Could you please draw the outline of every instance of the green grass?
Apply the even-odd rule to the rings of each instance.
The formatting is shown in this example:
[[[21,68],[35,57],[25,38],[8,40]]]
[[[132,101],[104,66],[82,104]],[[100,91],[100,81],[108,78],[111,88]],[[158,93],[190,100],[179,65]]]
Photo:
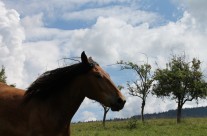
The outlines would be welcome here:
[[[207,118],[188,118],[182,120],[182,123],[178,124],[176,123],[176,119],[152,119],[148,120],[143,124],[139,121],[135,122],[137,123],[136,128],[130,129],[130,121],[118,121],[106,122],[106,127],[104,128],[103,129],[102,122],[96,122],[82,123],[72,124],[71,127],[71,135],[74,136],[207,136]]]

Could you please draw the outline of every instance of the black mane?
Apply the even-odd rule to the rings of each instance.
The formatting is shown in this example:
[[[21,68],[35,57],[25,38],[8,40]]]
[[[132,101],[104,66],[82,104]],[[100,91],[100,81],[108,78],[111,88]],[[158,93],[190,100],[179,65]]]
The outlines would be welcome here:
[[[28,102],[32,99],[45,100],[51,96],[57,93],[60,93],[63,88],[64,88],[66,84],[70,84],[70,82],[77,76],[86,73],[91,69],[94,67],[95,63],[90,63],[87,65],[82,63],[78,63],[73,65],[61,68],[58,68],[54,70],[48,71],[44,73],[38,78],[30,85],[25,93],[23,103],[27,103]]]

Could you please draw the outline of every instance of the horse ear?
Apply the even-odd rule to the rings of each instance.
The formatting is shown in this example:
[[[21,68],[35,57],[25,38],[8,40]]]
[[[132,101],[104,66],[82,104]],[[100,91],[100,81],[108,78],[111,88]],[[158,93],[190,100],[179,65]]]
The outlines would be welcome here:
[[[87,64],[89,63],[88,59],[84,51],[81,53],[81,59],[82,63]]]

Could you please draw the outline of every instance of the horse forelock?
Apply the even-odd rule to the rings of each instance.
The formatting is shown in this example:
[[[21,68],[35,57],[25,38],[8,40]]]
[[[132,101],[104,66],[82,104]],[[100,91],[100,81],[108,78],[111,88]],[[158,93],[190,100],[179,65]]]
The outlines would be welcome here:
[[[42,100],[46,100],[51,96],[61,92],[67,83],[67,85],[77,76],[86,73],[96,65],[97,65],[97,63],[91,59],[89,62],[89,65],[87,66],[82,63],[80,63],[65,67],[61,68],[58,68],[54,70],[48,71],[44,73],[31,84],[28,88],[24,96],[24,100],[23,103],[26,103],[32,99]]]

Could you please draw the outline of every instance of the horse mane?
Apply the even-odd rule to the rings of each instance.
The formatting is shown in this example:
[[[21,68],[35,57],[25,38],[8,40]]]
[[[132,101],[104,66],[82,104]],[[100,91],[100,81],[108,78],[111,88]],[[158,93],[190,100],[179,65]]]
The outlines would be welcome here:
[[[88,65],[81,63],[75,64],[61,68],[53,69],[55,70],[48,71],[44,73],[39,77],[30,85],[26,91],[24,96],[23,103],[27,103],[28,102],[32,99],[36,99],[42,101],[46,100],[51,96],[53,96],[61,92],[65,86],[66,85],[70,84],[73,79],[77,76],[86,73],[96,65],[97,65],[97,63],[91,59],[90,60]]]

